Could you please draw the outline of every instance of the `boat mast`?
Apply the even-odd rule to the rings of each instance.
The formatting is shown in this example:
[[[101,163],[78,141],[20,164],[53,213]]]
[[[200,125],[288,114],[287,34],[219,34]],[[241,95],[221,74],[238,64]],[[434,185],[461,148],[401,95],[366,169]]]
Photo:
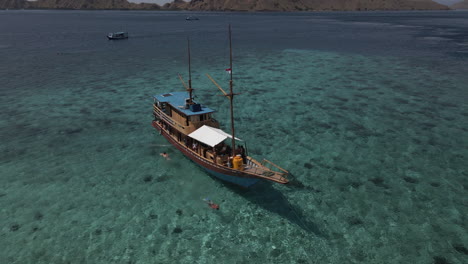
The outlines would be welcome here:
[[[231,140],[232,148],[232,156],[234,157],[236,147],[235,144],[235,133],[234,122],[233,103],[233,99],[235,94],[233,92],[233,83],[232,64],[232,50],[231,31],[231,25],[229,25],[229,38],[230,58],[230,69],[229,67],[230,73],[230,79],[229,83],[230,89],[229,97],[230,103],[230,108],[231,124],[231,128],[232,142]]]
[[[192,91],[193,93],[191,78],[191,64],[190,47],[190,42],[189,38],[187,38],[188,48],[188,67],[189,75],[188,84],[189,88],[187,89],[189,93],[189,104],[192,104],[193,102],[193,98]]]

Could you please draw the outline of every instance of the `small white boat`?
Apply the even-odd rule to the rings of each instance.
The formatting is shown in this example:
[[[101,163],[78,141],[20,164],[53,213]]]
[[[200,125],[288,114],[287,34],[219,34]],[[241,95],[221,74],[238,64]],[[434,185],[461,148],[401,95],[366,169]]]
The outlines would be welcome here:
[[[107,36],[107,37],[109,40],[126,39],[128,38],[128,32],[117,32],[113,33],[109,33]]]

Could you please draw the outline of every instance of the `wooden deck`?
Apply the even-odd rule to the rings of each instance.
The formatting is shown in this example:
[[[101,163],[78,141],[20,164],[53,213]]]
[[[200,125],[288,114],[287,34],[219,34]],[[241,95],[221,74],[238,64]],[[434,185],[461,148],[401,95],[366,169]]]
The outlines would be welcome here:
[[[275,181],[276,182],[283,183],[287,183],[289,182],[286,176],[288,173],[287,171],[270,162],[266,160],[265,159],[263,163],[260,163],[252,158],[251,157],[247,157],[247,164],[244,165],[244,172],[251,174],[253,174],[259,177]],[[274,167],[282,171],[278,171],[271,169],[264,165],[264,164],[268,163]]]

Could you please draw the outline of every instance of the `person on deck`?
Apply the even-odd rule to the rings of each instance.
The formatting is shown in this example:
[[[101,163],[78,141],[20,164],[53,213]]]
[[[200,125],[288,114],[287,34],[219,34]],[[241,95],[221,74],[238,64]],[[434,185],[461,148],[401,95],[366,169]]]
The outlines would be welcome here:
[[[221,147],[220,154],[225,155],[227,152],[227,145],[226,145],[223,143],[220,144]]]
[[[243,163],[246,164],[247,162],[247,160],[245,150],[243,146],[241,144],[240,148],[240,152],[239,155],[240,153],[243,160]]]

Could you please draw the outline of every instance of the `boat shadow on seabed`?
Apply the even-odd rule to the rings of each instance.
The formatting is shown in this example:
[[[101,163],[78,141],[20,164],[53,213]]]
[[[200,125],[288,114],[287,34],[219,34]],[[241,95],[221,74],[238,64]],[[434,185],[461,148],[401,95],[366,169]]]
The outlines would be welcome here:
[[[231,184],[224,184],[224,186],[262,208],[278,215],[292,223],[294,223],[308,233],[320,237],[324,237],[326,236],[315,223],[307,219],[304,215],[302,209],[291,204],[283,193],[276,189],[268,182],[262,181],[247,189],[239,187],[239,186]],[[291,188],[295,188],[297,185],[292,184]]]

